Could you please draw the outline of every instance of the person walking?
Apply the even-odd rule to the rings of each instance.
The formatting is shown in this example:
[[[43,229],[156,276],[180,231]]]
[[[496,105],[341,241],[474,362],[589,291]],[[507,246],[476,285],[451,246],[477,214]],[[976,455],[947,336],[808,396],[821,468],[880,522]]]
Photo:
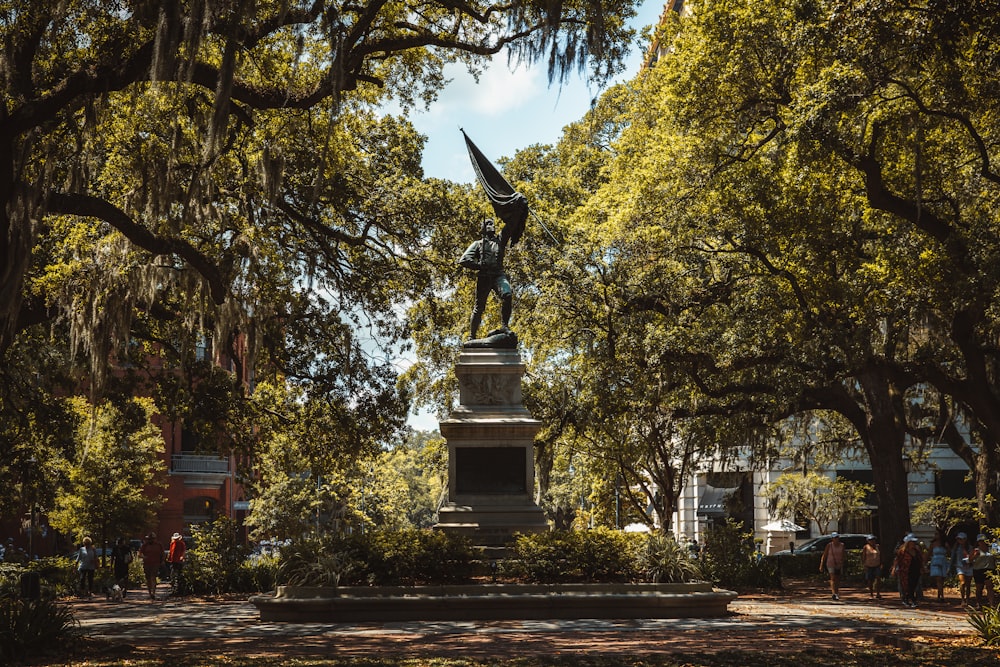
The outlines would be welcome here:
[[[946,544],[944,534],[939,530],[937,530],[934,537],[929,546],[929,575],[934,584],[937,591],[937,599],[940,603],[944,601],[944,582],[950,571],[951,560],[948,548]]]
[[[94,577],[97,567],[97,552],[93,545],[92,537],[84,537],[82,545],[77,552],[78,569],[79,577],[79,591],[81,596],[92,597],[94,584]]]
[[[883,563],[881,551],[875,535],[868,535],[866,539],[866,543],[862,550],[862,563],[864,570],[865,582],[871,599],[881,599],[881,583]]]
[[[820,572],[826,570],[829,574],[831,591],[833,600],[839,600],[839,585],[845,562],[846,551],[846,547],[840,539],[838,532],[831,533],[832,538],[824,550],[820,563]]]
[[[917,608],[915,597],[923,567],[923,560],[917,538],[912,533],[905,536],[902,544],[897,551],[891,573],[898,578],[903,605],[912,608]]]
[[[186,545],[180,533],[174,533],[172,536],[167,561],[170,566],[170,572],[172,595],[183,595],[183,577],[182,572],[186,555]]]
[[[973,573],[973,579],[975,583],[976,607],[982,608],[984,588],[989,606],[995,606],[995,597],[994,588],[990,574],[995,567],[995,558],[989,545],[985,534],[979,534],[976,539],[977,541],[971,557]]]
[[[970,604],[973,578],[972,557],[973,547],[969,542],[967,534],[960,531],[956,536],[956,543],[952,555],[952,566],[958,577],[961,603],[966,606]]]
[[[118,537],[112,550],[111,555],[111,561],[115,582],[121,590],[122,599],[124,600],[126,596],[128,588],[129,572],[129,566],[132,562],[133,556],[130,546],[126,543],[123,537]]]
[[[155,594],[158,576],[160,568],[164,561],[164,548],[162,544],[157,541],[155,533],[151,532],[145,536],[144,542],[139,549],[139,554],[142,559],[143,569],[147,589],[150,600],[156,600]]]

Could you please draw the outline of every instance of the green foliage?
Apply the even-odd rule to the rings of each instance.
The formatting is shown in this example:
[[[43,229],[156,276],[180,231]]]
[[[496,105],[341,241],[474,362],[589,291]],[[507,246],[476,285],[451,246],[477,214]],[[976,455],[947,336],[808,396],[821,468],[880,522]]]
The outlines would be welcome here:
[[[475,554],[470,539],[442,531],[409,529],[401,531],[374,531],[361,535],[351,536],[347,542],[348,550],[364,563],[364,570],[350,574],[349,580],[355,583],[366,583],[380,585],[408,585],[464,582],[470,577]]]
[[[294,585],[332,586],[343,585],[425,585],[464,582],[471,576],[475,551],[467,538],[439,531],[410,529],[401,531],[373,531],[362,534],[358,533],[342,538],[330,538],[307,540],[281,549],[282,564],[278,576],[279,583]]]
[[[833,479],[813,472],[804,475],[797,473],[784,473],[768,486],[767,496],[775,506],[774,516],[794,521],[797,516],[803,516],[817,523],[821,533],[827,533],[831,523],[846,515],[863,513],[867,495],[875,490],[873,486],[838,477]]]
[[[589,531],[555,531],[517,536],[510,548],[511,556],[500,563],[500,574],[505,577],[536,583],[611,582],[624,582],[636,580],[639,575],[639,564],[637,558],[643,538],[640,534],[626,533],[603,528],[597,528]]]
[[[52,507],[55,491],[61,482],[65,461],[72,456],[74,435],[79,418],[65,398],[69,385],[66,351],[43,335],[26,335],[7,351],[0,364],[0,386],[3,390],[0,400],[0,517],[23,516],[32,504],[44,513]]]
[[[398,434],[402,421],[402,408],[396,400],[376,399],[363,410],[356,409],[362,402],[350,407],[340,404],[353,401],[353,397],[328,394],[313,382],[276,382],[259,384],[252,399],[261,417],[258,423],[258,447],[255,458],[256,473],[248,483],[252,491],[251,511],[246,520],[254,539],[300,540],[326,534],[335,535],[361,529],[365,521],[361,509],[372,483],[372,461]]]
[[[7,596],[16,596],[20,594],[20,581],[23,574],[29,572],[37,573],[41,580],[41,596],[49,599],[61,597],[75,593],[78,587],[78,574],[76,561],[68,557],[58,556],[45,558],[23,564],[0,563],[0,597]]]
[[[429,528],[435,522],[437,504],[447,484],[447,448],[445,440],[438,435],[410,433],[406,441],[378,454],[371,466],[372,474],[365,482],[363,511],[368,524],[374,526],[379,530],[399,530],[417,528]]]
[[[780,587],[780,578],[776,562],[772,559],[764,558],[756,549],[752,539],[753,534],[744,530],[736,521],[729,519],[725,523],[716,525],[710,528],[706,535],[701,557],[702,569],[706,577],[718,585],[733,587],[775,588]]]
[[[241,541],[240,528],[236,521],[227,517],[222,517],[213,521],[192,526],[191,530],[195,545],[185,556],[184,577],[187,589],[195,594],[216,594],[224,592],[241,592],[251,590],[244,587],[251,583],[246,576],[244,565],[250,551]]]
[[[363,565],[350,550],[328,540],[311,539],[299,541],[281,549],[279,566],[276,580],[279,585],[335,587],[340,584],[343,577],[350,572],[362,570]]]
[[[152,421],[154,410],[151,399],[129,398],[115,404],[108,402],[95,406],[78,397],[70,400],[81,420],[76,436],[76,456],[67,469],[68,483],[60,492],[49,518],[52,525],[66,534],[79,539],[88,534],[93,535],[97,544],[107,541],[118,535],[137,534],[154,523],[155,513],[164,500],[154,493],[164,487],[164,465],[160,458],[163,445],[161,430]]]
[[[791,555],[769,556],[768,558],[773,559],[776,563],[781,577],[801,577],[817,579],[827,577],[819,568],[822,553],[806,553],[797,555]],[[850,555],[846,554],[845,558],[850,559]]]
[[[911,519],[914,524],[929,525],[939,530],[946,536],[952,527],[959,523],[966,522],[978,523],[985,519],[985,514],[980,510],[976,500],[967,498],[953,498],[945,496],[935,496],[915,503],[911,511]]]
[[[68,642],[79,635],[78,626],[69,607],[50,600],[24,601],[7,597],[0,597],[0,657],[5,661],[18,661],[30,657],[36,657],[64,648]]]
[[[242,592],[258,592],[274,590],[277,582],[279,569],[281,564],[280,556],[276,554],[264,554],[250,557],[239,566],[233,581],[234,590]]]
[[[984,644],[988,646],[997,646],[1000,642],[1000,608],[985,606],[980,610],[971,610],[968,614],[968,621]]]
[[[736,2],[700,4],[690,15],[668,17],[657,65],[632,86],[636,97],[624,104],[620,132],[603,145],[576,130],[565,137],[579,151],[606,146],[607,159],[589,180],[593,190],[571,190],[581,205],[565,213],[568,244],[534,264],[532,319],[542,322],[532,358],[558,360],[580,382],[551,385],[570,394],[562,423],[576,426],[602,408],[598,422],[620,431],[614,438],[589,433],[598,451],[615,448],[616,459],[666,473],[667,447],[681,443],[655,440],[667,422],[715,415],[730,432],[743,431],[744,437],[705,439],[696,449],[712,454],[717,443],[767,444],[768,429],[791,415],[818,408],[840,415],[869,455],[876,476],[882,531],[895,536],[908,529],[903,446],[916,431],[928,439],[943,437],[977,471],[996,464],[981,455],[998,437],[977,437],[995,427],[994,346],[998,310],[994,298],[1000,278],[997,245],[983,248],[979,239],[996,237],[999,193],[992,146],[1000,108],[982,64],[995,61],[995,7],[989,5],[815,2]],[[545,187],[576,185],[573,163],[533,149],[518,163],[527,182],[531,164],[546,164]],[[978,411],[983,418],[963,434],[932,428]],[[995,485],[998,475],[986,471],[982,482]],[[662,474],[661,498],[673,491]]]
[[[62,556],[56,556],[33,561],[27,565],[28,571],[36,572],[40,575],[42,583],[42,594],[58,598],[75,592],[78,585],[77,563],[74,559]]]
[[[639,552],[639,569],[644,579],[656,583],[665,582],[687,582],[702,579],[701,569],[697,561],[693,559],[689,550],[674,539],[673,535],[662,532],[649,533],[644,546]]]
[[[468,539],[438,531],[404,530],[355,534],[343,539],[309,540],[296,543],[282,549],[278,581],[283,584],[317,586],[359,585],[411,585],[457,583],[468,581],[473,573],[477,554]],[[683,582],[700,579],[700,572],[696,562],[668,536],[621,532],[603,528],[587,531],[557,531],[519,536],[510,547],[510,555],[498,561],[494,575],[503,580],[537,583],[621,582],[642,580],[654,582]]]

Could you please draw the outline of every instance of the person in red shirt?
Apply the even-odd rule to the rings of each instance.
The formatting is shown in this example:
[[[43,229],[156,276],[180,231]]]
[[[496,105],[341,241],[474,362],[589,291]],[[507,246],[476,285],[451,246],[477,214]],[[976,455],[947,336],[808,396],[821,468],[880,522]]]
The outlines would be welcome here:
[[[146,580],[146,585],[150,599],[155,600],[155,593],[157,582],[157,577],[164,558],[164,547],[156,539],[155,533],[150,533],[145,536],[145,540],[139,549],[139,554],[142,559],[144,575]]]
[[[181,595],[183,591],[182,571],[185,559],[186,551],[186,545],[180,533],[174,533],[172,536],[167,561],[170,566],[172,595]]]

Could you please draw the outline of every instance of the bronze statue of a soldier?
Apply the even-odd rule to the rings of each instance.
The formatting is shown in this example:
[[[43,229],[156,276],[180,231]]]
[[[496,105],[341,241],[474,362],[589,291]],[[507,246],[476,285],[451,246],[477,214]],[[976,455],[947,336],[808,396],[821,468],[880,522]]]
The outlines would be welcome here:
[[[459,266],[478,271],[475,301],[470,324],[471,338],[476,340],[489,295],[492,291],[501,302],[501,318],[502,328],[490,333],[510,333],[509,324],[512,308],[512,292],[509,280],[503,268],[503,260],[506,240],[497,235],[494,220],[486,218],[481,226],[481,238],[473,242],[459,260]]]

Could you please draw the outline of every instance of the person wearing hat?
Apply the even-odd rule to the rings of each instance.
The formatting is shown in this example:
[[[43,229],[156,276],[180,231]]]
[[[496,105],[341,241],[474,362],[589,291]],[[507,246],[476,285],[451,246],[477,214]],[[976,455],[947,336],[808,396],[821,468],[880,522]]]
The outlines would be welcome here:
[[[905,536],[902,544],[896,553],[891,574],[898,577],[903,605],[916,609],[916,593],[919,582],[923,564],[923,557],[916,537],[911,533]]]
[[[846,548],[844,544],[840,539],[838,532],[831,533],[831,540],[824,550],[820,563],[820,571],[824,572],[824,567],[829,574],[831,591],[833,600],[839,600],[839,582],[844,568],[846,553]]]
[[[973,546],[969,542],[967,534],[960,531],[956,536],[956,543],[952,553],[952,566],[958,575],[961,603],[965,606],[970,605],[973,576],[972,559]]]
[[[973,579],[975,583],[976,607],[982,608],[984,588],[989,606],[995,606],[995,597],[993,583],[989,575],[995,568],[995,559],[985,534],[979,534],[976,539],[976,544],[971,557],[973,573]]]
[[[172,536],[167,559],[170,566],[171,590],[171,595],[179,595],[183,594],[183,586],[182,571],[184,564],[186,552],[186,545],[181,534],[175,532]]]
[[[157,584],[157,579],[160,568],[164,561],[164,548],[162,544],[157,541],[155,533],[150,532],[145,536],[144,541],[139,550],[139,554],[142,560],[145,579],[149,597],[152,601],[156,599],[155,593]]]
[[[871,599],[882,599],[881,592],[882,556],[880,548],[875,535],[868,535],[861,555],[865,578],[867,588]]]
[[[951,561],[944,534],[939,528],[935,533],[934,537],[929,546],[929,575],[934,584],[937,591],[937,599],[940,603],[944,601],[944,581],[950,572]]]

